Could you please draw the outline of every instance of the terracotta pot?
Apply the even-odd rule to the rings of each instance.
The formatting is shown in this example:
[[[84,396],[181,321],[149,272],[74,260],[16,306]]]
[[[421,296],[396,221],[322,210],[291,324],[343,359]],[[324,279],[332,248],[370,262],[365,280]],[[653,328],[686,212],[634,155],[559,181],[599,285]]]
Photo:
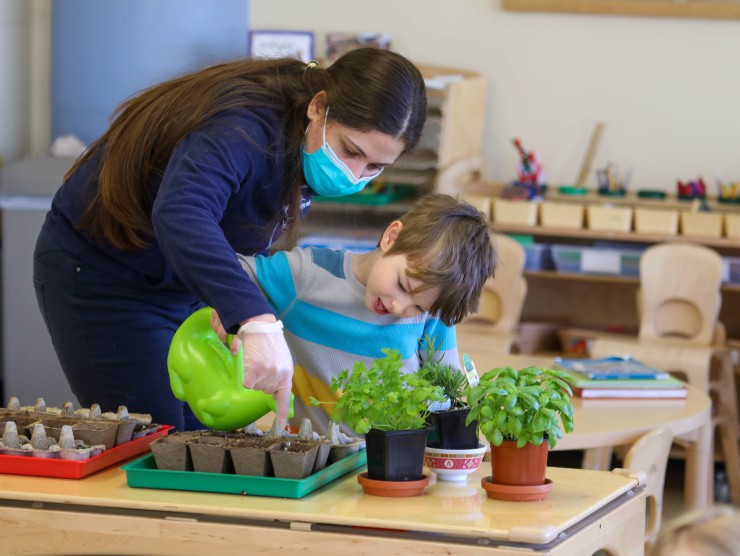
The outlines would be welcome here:
[[[412,481],[399,481],[373,480],[369,478],[367,472],[362,472],[357,478],[365,493],[376,496],[391,497],[409,497],[421,495],[429,482],[429,477],[423,474],[421,479]]]
[[[528,444],[518,449],[516,441],[505,441],[499,446],[491,446],[492,483],[504,485],[528,486],[545,484],[547,460],[549,447],[546,441],[539,446]]]

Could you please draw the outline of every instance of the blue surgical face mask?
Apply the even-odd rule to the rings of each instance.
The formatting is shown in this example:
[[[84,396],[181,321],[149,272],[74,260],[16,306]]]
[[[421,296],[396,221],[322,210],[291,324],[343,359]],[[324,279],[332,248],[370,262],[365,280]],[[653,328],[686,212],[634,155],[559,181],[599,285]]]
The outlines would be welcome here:
[[[373,175],[362,179],[356,177],[346,164],[338,157],[326,140],[326,124],[329,110],[327,106],[323,130],[323,145],[313,153],[307,153],[304,146],[302,153],[302,163],[304,175],[309,186],[320,196],[337,197],[348,195],[359,192],[373,179],[380,175],[382,169]]]

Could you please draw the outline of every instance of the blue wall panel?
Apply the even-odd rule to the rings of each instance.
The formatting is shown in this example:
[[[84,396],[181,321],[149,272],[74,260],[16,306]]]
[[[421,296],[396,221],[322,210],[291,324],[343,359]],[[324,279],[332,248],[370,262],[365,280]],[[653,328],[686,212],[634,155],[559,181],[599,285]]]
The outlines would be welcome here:
[[[73,134],[89,144],[104,132],[116,107],[129,96],[156,83],[186,72],[222,61],[247,56],[248,0],[54,0],[52,12],[51,67],[51,140],[61,135]]]

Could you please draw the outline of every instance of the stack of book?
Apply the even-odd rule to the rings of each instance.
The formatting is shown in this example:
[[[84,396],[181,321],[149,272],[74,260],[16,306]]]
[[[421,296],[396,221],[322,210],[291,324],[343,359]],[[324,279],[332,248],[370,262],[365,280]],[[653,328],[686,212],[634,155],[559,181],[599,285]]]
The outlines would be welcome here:
[[[681,399],[687,397],[687,390],[684,382],[672,376],[667,372],[649,367],[627,356],[614,356],[600,359],[555,359],[556,367],[566,373],[575,395],[583,398],[600,399]]]

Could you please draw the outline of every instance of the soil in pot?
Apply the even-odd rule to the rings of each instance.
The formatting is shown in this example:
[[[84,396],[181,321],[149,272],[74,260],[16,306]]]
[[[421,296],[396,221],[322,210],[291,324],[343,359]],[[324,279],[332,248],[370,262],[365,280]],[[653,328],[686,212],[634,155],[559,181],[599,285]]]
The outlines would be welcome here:
[[[205,434],[193,440],[188,445],[193,465],[193,470],[197,472],[216,473],[233,473],[234,469],[231,457],[229,453],[229,448],[232,441],[227,435],[213,435]]]
[[[275,440],[269,438],[248,437],[234,441],[229,450],[236,474],[241,475],[260,476],[269,477],[274,475],[271,458],[268,453],[268,449],[275,444]]]
[[[268,450],[273,468],[275,477],[281,478],[298,479],[302,479],[312,474],[313,468],[319,448],[316,443],[309,443],[292,440],[286,440],[275,445]]]
[[[194,439],[203,434],[203,431],[191,431],[189,432],[181,432],[169,435],[163,436],[155,440],[150,444],[150,448],[154,457],[158,469],[162,470],[193,471],[193,464],[188,446]]]

